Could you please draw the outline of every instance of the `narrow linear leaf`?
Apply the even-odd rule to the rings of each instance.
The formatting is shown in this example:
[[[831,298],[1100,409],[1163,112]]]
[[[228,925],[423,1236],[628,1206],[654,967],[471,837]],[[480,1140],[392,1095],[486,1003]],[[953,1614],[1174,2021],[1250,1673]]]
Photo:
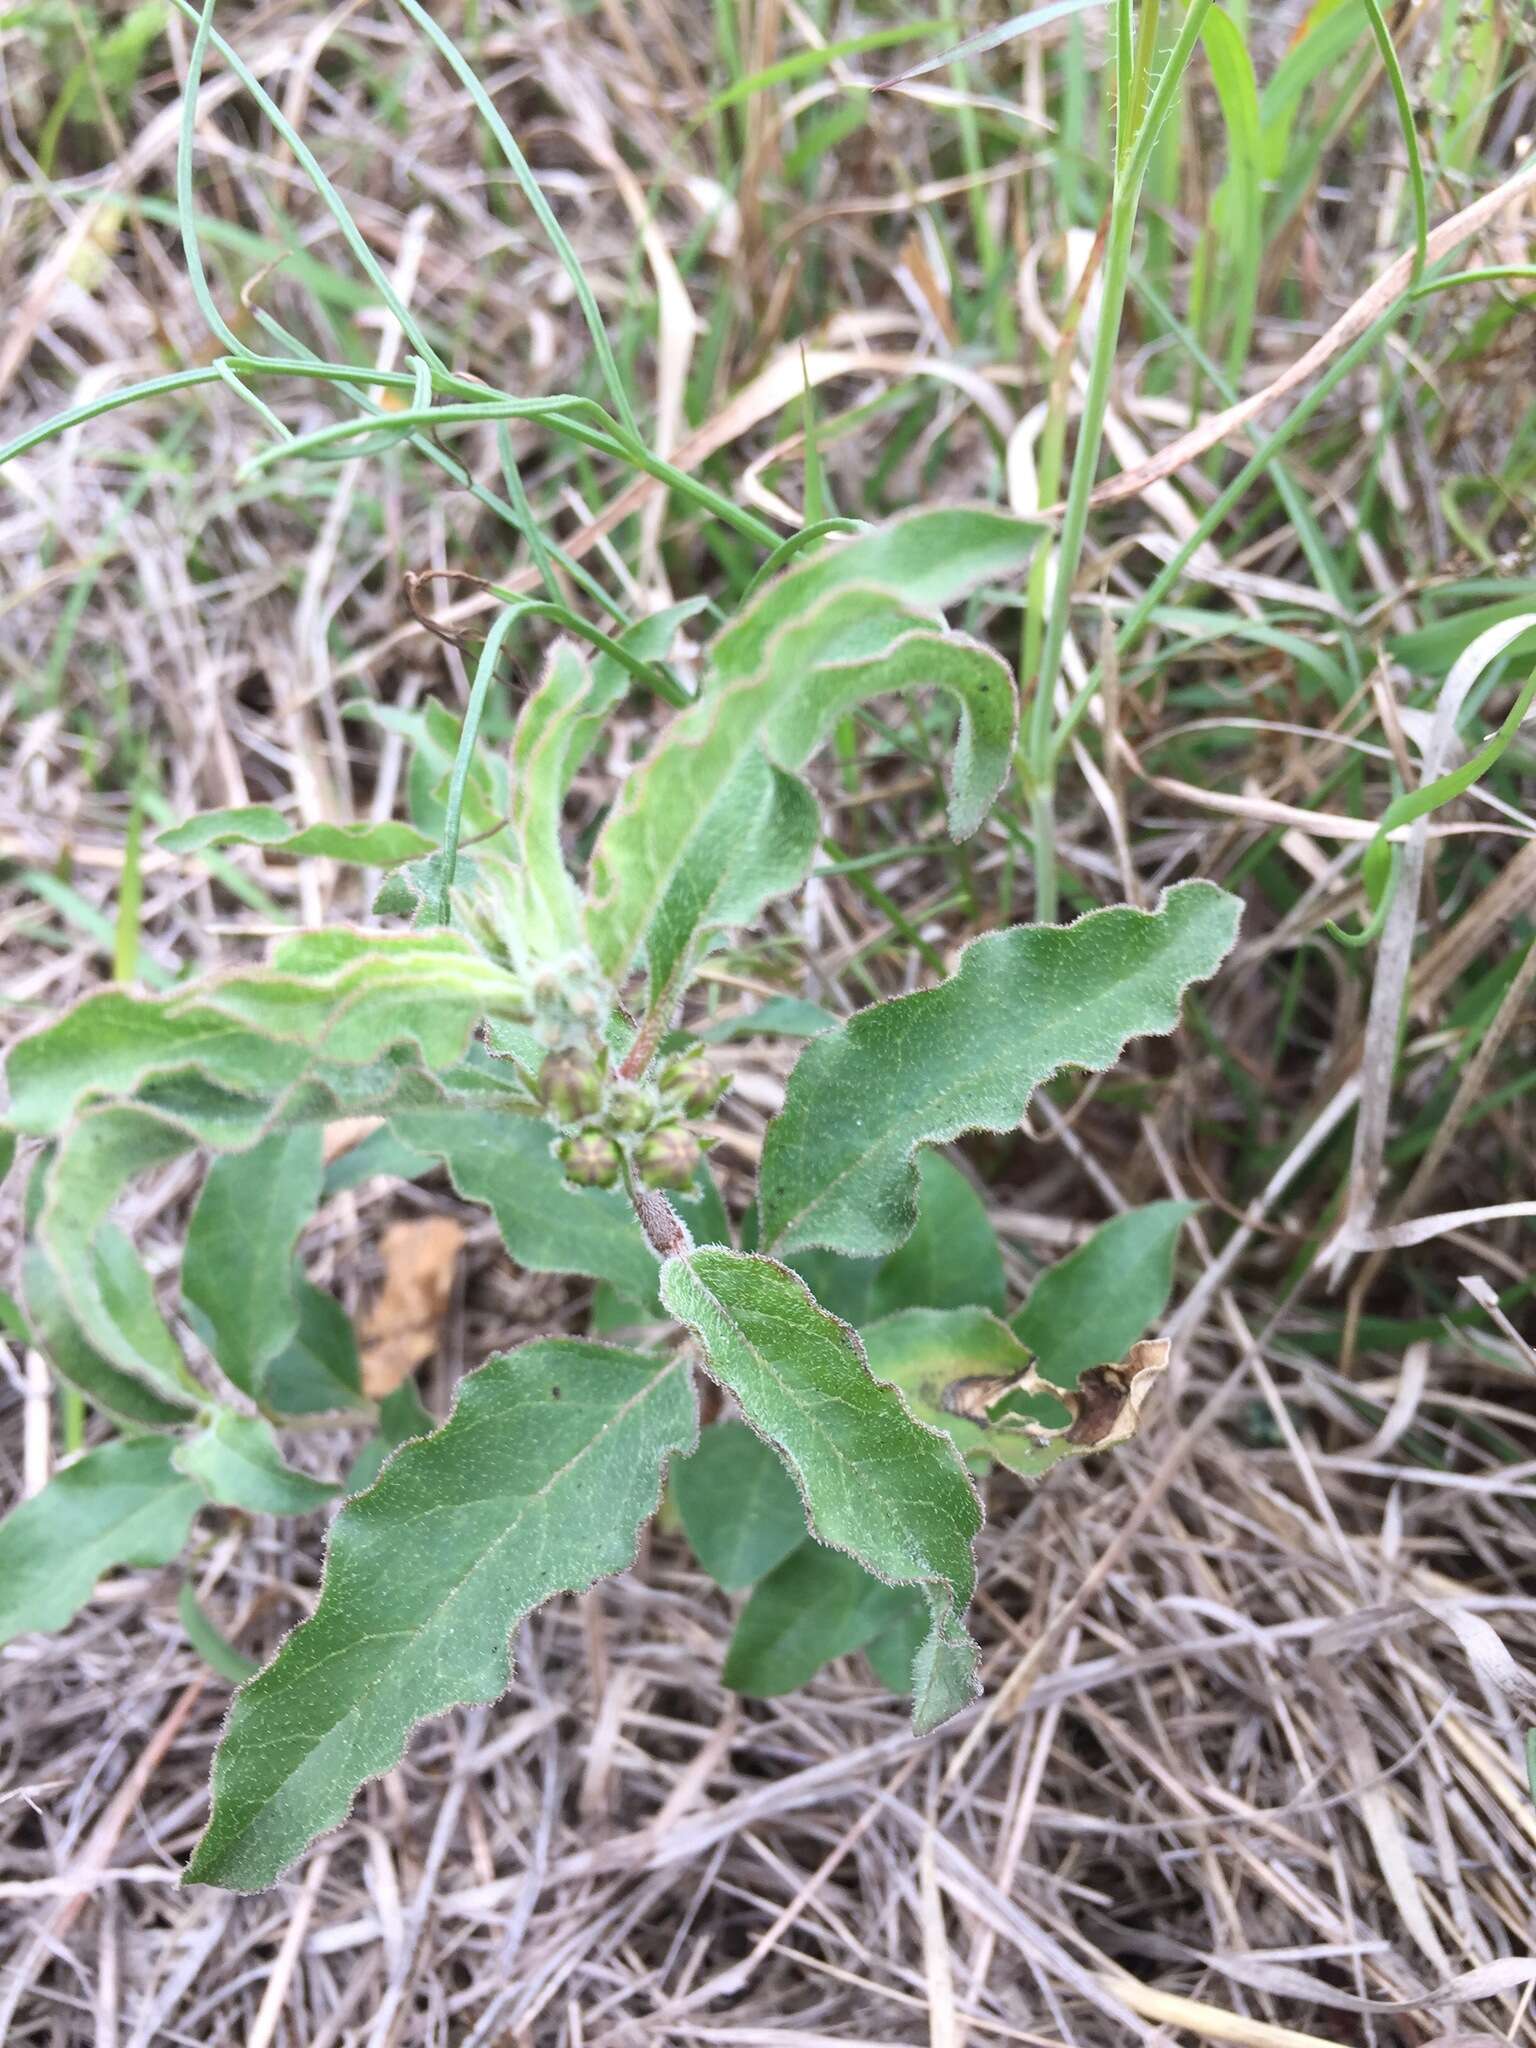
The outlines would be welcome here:
[[[172,1456],[176,1470],[195,1480],[212,1501],[256,1513],[283,1515],[307,1513],[335,1498],[338,1488],[292,1469],[284,1462],[270,1426],[259,1418],[220,1409],[203,1429],[181,1441]]]
[[[870,1574],[854,1557],[802,1538],[795,1549],[758,1584],[737,1622],[722,1671],[726,1686],[749,1697],[770,1699],[806,1685],[826,1663],[863,1647],[916,1614],[915,1642],[907,1629],[911,1651],[894,1689],[904,1690],[929,1625],[923,1601],[910,1588],[885,1584]]]
[[[322,1131],[317,1124],[274,1133],[246,1152],[212,1160],[187,1231],[180,1283],[187,1314],[229,1381],[248,1396],[256,1396],[265,1367],[291,1344],[299,1326],[292,1265],[299,1236],[318,1204],[324,1169]]]
[[[1201,1204],[1185,1201],[1163,1201],[1126,1212],[1101,1226],[1086,1242],[1038,1277],[1024,1307],[1012,1318],[1012,1329],[1036,1356],[1043,1376],[1066,1389],[1075,1388],[1085,1370],[1123,1360],[1132,1343],[1163,1315],[1172,1286],[1174,1259],[1180,1230]]]
[[[666,1458],[691,1446],[695,1433],[694,1398],[686,1367],[570,1340],[546,1340],[495,1357],[461,1383],[453,1415],[435,1434],[403,1446],[368,1492],[344,1506],[332,1530],[317,1611],[287,1639],[272,1664],[238,1693],[214,1764],[212,1816],[185,1878],[248,1891],[270,1884],[308,1843],[343,1820],[360,1785],[398,1763],[414,1725],[456,1704],[494,1700],[510,1682],[510,1632],[532,1608],[561,1591],[578,1591],[631,1562],[639,1525],[657,1506]]]
[[[1131,1036],[1174,1030],[1184,989],[1214,973],[1236,938],[1239,901],[1208,882],[1176,884],[1153,913],[1118,907],[1092,912],[1066,927],[1021,926],[979,938],[964,949],[957,974],[938,987],[873,1006],[807,1044],[792,1074],[783,1111],[767,1129],[760,1182],[761,1244],[772,1253],[819,1246],[858,1256],[893,1251],[916,1221],[916,1146],[950,1141],[970,1129],[1004,1132],[1017,1126],[1035,1086],[1066,1065],[1101,1071],[1114,1063]]]
[[[189,852],[232,844],[249,845],[295,857],[315,856],[388,869],[429,854],[435,843],[412,825],[394,821],[314,824],[296,829],[275,807],[256,804],[204,813],[158,835],[158,845],[171,852]]]
[[[927,1601],[931,1623],[914,1671],[913,1727],[922,1734],[974,1698],[976,1652],[963,1624],[976,1579],[972,1547],[982,1516],[961,1457],[947,1437],[915,1420],[896,1389],[873,1378],[856,1335],[819,1306],[798,1276],[769,1259],[707,1247],[666,1261],[660,1286],[666,1308],[697,1332],[711,1373],[734,1393],[748,1422],[780,1452],[800,1488],[817,1539],[852,1556],[886,1584],[917,1585]]]
[[[164,1566],[180,1552],[203,1496],[200,1487],[173,1469],[171,1440],[163,1437],[138,1437],[106,1444],[60,1470],[42,1491],[20,1505],[0,1525],[0,1644],[26,1632],[62,1629],[89,1600],[101,1575],[120,1566]]]
[[[702,1430],[697,1451],[674,1465],[671,1477],[672,1495],[689,1542],[701,1566],[722,1590],[737,1591],[762,1578],[806,1540],[806,1515],[798,1493],[779,1458],[753,1430],[739,1421],[724,1421]]]

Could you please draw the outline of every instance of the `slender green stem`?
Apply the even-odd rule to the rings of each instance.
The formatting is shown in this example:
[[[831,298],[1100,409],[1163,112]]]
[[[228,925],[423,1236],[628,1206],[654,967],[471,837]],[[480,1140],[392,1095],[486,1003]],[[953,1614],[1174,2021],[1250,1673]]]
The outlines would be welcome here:
[[[1104,263],[1100,311],[1055,560],[1056,579],[1031,703],[1025,764],[1040,866],[1036,879],[1037,911],[1043,922],[1053,917],[1057,896],[1053,811],[1049,801],[1058,749],[1052,738],[1055,687],[1069,626],[1075,582],[1085,539],[1090,497],[1096,474],[1128,280],[1138,200],[1158,132],[1194,50],[1211,0],[1193,0],[1132,141],[1123,146],[1117,132],[1117,156],[1124,168],[1117,177]],[[1133,100],[1139,96],[1135,68],[1119,64],[1119,77]],[[1129,8],[1121,8],[1119,45],[1127,33]],[[1134,106],[1127,104],[1117,110],[1121,121],[1133,119]]]
[[[450,896],[457,865],[465,792],[483,710],[506,636],[526,608],[520,604],[506,607],[494,621],[480,654],[472,683],[450,781],[445,808],[444,826],[436,895],[423,922],[447,926],[450,920]]]

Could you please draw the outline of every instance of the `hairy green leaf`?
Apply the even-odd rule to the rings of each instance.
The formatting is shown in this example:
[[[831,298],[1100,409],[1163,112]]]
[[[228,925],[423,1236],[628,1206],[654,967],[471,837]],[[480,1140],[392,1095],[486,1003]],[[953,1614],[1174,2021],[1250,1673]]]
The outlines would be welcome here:
[[[1076,1388],[1085,1370],[1122,1361],[1130,1347],[1164,1312],[1172,1285],[1174,1256],[1181,1227],[1201,1205],[1187,1201],[1162,1201],[1126,1212],[1101,1226],[1086,1242],[1038,1277],[1024,1307],[1011,1319],[1014,1332],[1035,1353],[1043,1376],[1066,1389]]]
[[[177,1470],[196,1480],[210,1500],[258,1514],[286,1515],[306,1513],[334,1498],[338,1488],[292,1469],[284,1461],[270,1426],[259,1418],[219,1408],[204,1428],[180,1442],[172,1458]]]
[[[1006,1295],[1001,1251],[983,1202],[966,1176],[940,1154],[926,1149],[918,1154],[919,1195],[917,1224],[906,1241],[880,1264],[873,1276],[866,1314],[871,1321],[910,1306],[940,1309],[978,1305],[1002,1313]]]
[[[292,1270],[296,1245],[319,1200],[323,1171],[323,1138],[318,1123],[272,1134],[247,1151],[212,1161],[188,1228],[182,1264],[182,1295],[188,1316],[230,1382],[249,1396],[258,1397],[265,1367],[291,1345],[300,1323]]]
[[[587,659],[571,641],[559,641],[552,647],[541,682],[523,705],[512,744],[510,826],[521,864],[522,911],[519,934],[531,957],[552,958],[575,951],[582,938],[580,900],[562,852],[561,818],[570,776],[567,766],[577,732],[594,713],[596,692]]]
[[[197,1393],[178,1376],[151,1384],[142,1376],[114,1365],[92,1346],[71,1313],[54,1271],[39,1247],[29,1246],[23,1258],[23,1289],[26,1308],[36,1342],[59,1376],[104,1412],[139,1427],[166,1428],[191,1420],[196,1411]]]
[[[806,1539],[806,1514],[794,1484],[777,1455],[743,1422],[726,1420],[702,1431],[697,1451],[672,1467],[671,1493],[690,1544],[701,1566],[723,1590],[736,1591],[760,1580]]]
[[[331,1531],[324,1582],[315,1614],[290,1635],[272,1664],[238,1694],[215,1762],[212,1816],[185,1878],[246,1891],[269,1885],[307,1843],[343,1820],[360,1785],[397,1764],[415,1724],[456,1704],[494,1700],[510,1682],[510,1632],[532,1608],[561,1591],[578,1591],[631,1562],[638,1526],[656,1507],[666,1460],[694,1440],[694,1401],[686,1367],[569,1340],[546,1340],[495,1357],[461,1383],[453,1413],[441,1430],[402,1447],[369,1490],[343,1507]]]
[[[832,720],[869,695],[931,683],[953,694],[961,711],[961,737],[955,760],[952,820],[957,830],[972,830],[1006,774],[1018,706],[1006,665],[972,643],[934,631],[933,612],[994,575],[1013,573],[1029,558],[1039,529],[988,511],[958,509],[925,512],[868,532],[800,561],[764,588],[713,644],[707,681],[697,702],[675,718],[625,785],[594,850],[586,925],[603,971],[620,980],[645,946],[650,927],[710,809],[760,735],[783,768],[798,767]]]
[[[914,1672],[914,1727],[924,1733],[966,1704],[975,1694],[975,1650],[963,1623],[976,1578],[971,1546],[980,1524],[980,1508],[962,1461],[948,1438],[916,1421],[896,1390],[872,1377],[857,1336],[818,1305],[798,1276],[769,1259],[707,1247],[666,1261],[660,1286],[667,1309],[697,1332],[711,1373],[734,1393],[749,1424],[778,1448],[800,1488],[817,1539],[854,1557],[885,1583],[919,1585],[930,1609],[930,1628]]]
[[[355,1331],[343,1305],[326,1290],[315,1286],[295,1270],[291,1281],[296,1319],[294,1333],[284,1349],[264,1364],[256,1391],[258,1401],[277,1415],[296,1416],[368,1408],[361,1389],[360,1363]]]
[[[733,1690],[753,1698],[776,1697],[804,1686],[830,1660],[857,1650],[906,1621],[914,1605],[920,1620],[900,1685],[904,1689],[928,1626],[923,1603],[908,1587],[883,1584],[850,1555],[802,1538],[796,1548],[757,1585],[736,1624],[723,1669],[724,1683]]]
[[[676,998],[712,935],[722,928],[750,923],[767,902],[800,886],[811,868],[820,835],[820,818],[814,796],[801,780],[769,764],[754,748],[708,810],[683,855],[649,931],[646,948],[653,1005],[670,990]]]
[[[86,1101],[135,1096],[159,1076],[191,1073],[220,1088],[272,1103],[313,1075],[367,1067],[395,1048],[408,1048],[425,1070],[449,1067],[461,1057],[480,1016],[526,1017],[527,1004],[520,985],[456,933],[380,934],[335,928],[280,941],[267,967],[237,970],[155,998],[110,989],[89,997],[54,1024],[18,1042],[7,1060],[13,1124],[35,1135],[54,1135]]]
[[[553,1154],[550,1128],[541,1121],[489,1113],[409,1112],[392,1117],[391,1126],[410,1148],[443,1161],[460,1196],[489,1206],[512,1259],[528,1270],[580,1274],[610,1281],[623,1295],[645,1301],[655,1292],[657,1265],[638,1228],[628,1199],[619,1191],[569,1186]]]
[[[316,856],[386,869],[428,855],[434,842],[411,825],[392,821],[341,824],[321,823],[296,829],[274,806],[255,805],[206,812],[158,835],[160,846],[175,853],[234,844],[256,846],[293,857]]]
[[[172,1468],[173,1443],[158,1435],[111,1442],[60,1469],[42,1491],[20,1505],[0,1525],[0,1644],[26,1632],[62,1629],[90,1599],[98,1579],[112,1568],[129,1565],[160,1566],[174,1558],[185,1543],[193,1517],[205,1497],[198,1486]]]
[[[1208,882],[1186,882],[1169,889],[1155,913],[1117,907],[1090,913],[1067,927],[1021,926],[978,938],[964,949],[957,974],[936,988],[875,1005],[808,1043],[791,1076],[784,1109],[767,1130],[760,1181],[761,1243],[771,1253],[821,1246],[852,1254],[886,1253],[902,1243],[915,1223],[917,1183],[913,1154],[918,1144],[948,1142],[969,1129],[1003,1132],[1017,1126],[1035,1086],[1066,1065],[1099,1071],[1113,1064],[1131,1036],[1174,1030],[1184,989],[1214,973],[1236,937],[1239,901]]]

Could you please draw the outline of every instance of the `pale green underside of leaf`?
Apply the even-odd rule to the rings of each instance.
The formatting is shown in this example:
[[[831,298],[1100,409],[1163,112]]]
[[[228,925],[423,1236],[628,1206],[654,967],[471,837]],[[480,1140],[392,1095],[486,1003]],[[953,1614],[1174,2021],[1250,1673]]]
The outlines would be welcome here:
[[[666,1459],[692,1445],[695,1428],[693,1393],[686,1367],[569,1340],[544,1340],[496,1357],[461,1383],[453,1415],[434,1435],[405,1444],[366,1493],[344,1506],[331,1531],[324,1582],[316,1612],[287,1639],[273,1663],[237,1695],[214,1767],[212,1816],[185,1879],[249,1891],[269,1885],[309,1842],[342,1821],[360,1785],[398,1763],[414,1725],[457,1704],[494,1700],[510,1683],[510,1632],[532,1608],[561,1591],[578,1591],[631,1562],[639,1526],[657,1505]]]
[[[53,1269],[39,1248],[31,1245],[23,1260],[23,1291],[27,1313],[35,1340],[58,1375],[105,1413],[138,1427],[167,1428],[191,1420],[195,1413],[195,1396],[179,1387],[152,1387],[143,1377],[116,1367],[90,1344],[69,1309]]]
[[[1023,1476],[1035,1477],[1072,1452],[1064,1442],[1035,1443],[1022,1431],[996,1425],[984,1426],[941,1405],[945,1387],[970,1376],[1012,1378],[1028,1370],[1032,1357],[1002,1321],[981,1308],[929,1309],[915,1308],[899,1312],[860,1331],[873,1373],[897,1386],[920,1421],[946,1432],[973,1470],[983,1471],[995,1462]],[[1054,1407],[1038,1417],[1049,1427],[1065,1427],[1071,1418],[1065,1407]]]
[[[195,1480],[207,1497],[221,1504],[256,1513],[279,1515],[303,1514],[328,1503],[338,1488],[292,1469],[284,1462],[272,1431],[266,1422],[225,1409],[217,1411],[207,1426],[180,1442],[172,1458],[177,1470]]]
[[[961,1458],[947,1437],[915,1421],[899,1394],[872,1376],[855,1333],[821,1309],[798,1276],[769,1259],[706,1247],[666,1261],[660,1281],[664,1305],[699,1336],[710,1372],[734,1393],[749,1424],[779,1450],[801,1490],[814,1534],[827,1545],[847,1552],[885,1583],[917,1585],[928,1602],[932,1624],[914,1668],[914,1728],[925,1733],[974,1698],[976,1652],[963,1624],[976,1577],[971,1547],[982,1517]]]
[[[113,1568],[130,1565],[161,1566],[175,1557],[185,1543],[193,1516],[204,1498],[201,1488],[172,1469],[172,1440],[158,1435],[111,1442],[62,1468],[41,1492],[19,1506],[0,1526],[0,1644],[26,1632],[62,1629],[89,1600],[100,1577]]]
[[[579,1188],[568,1185],[551,1149],[552,1133],[543,1121],[480,1112],[399,1113],[390,1125],[409,1147],[443,1161],[460,1196],[489,1206],[512,1259],[527,1270],[583,1275],[606,1280],[631,1299],[647,1300],[654,1294],[658,1268],[637,1226],[629,1201],[620,1191]]]
[[[1084,1372],[1098,1365],[1118,1363],[1164,1312],[1172,1284],[1174,1258],[1180,1230],[1201,1205],[1190,1201],[1164,1201],[1131,1210],[1101,1226],[1085,1243],[1038,1277],[1024,1307],[1011,1319],[1014,1332],[1035,1355],[1042,1375],[1065,1388],[1075,1388]]]
[[[455,933],[385,934],[335,929],[291,937],[276,947],[269,967],[214,977],[167,996],[147,999],[111,989],[88,998],[54,1024],[18,1042],[7,1061],[12,1123],[32,1135],[53,1135],[86,1101],[135,1096],[159,1076],[191,1073],[219,1087],[271,1102],[317,1071],[366,1067],[397,1047],[410,1049],[425,1069],[442,1068],[460,1058],[479,1015],[523,1016],[527,1007],[519,985]]]
[[[1089,913],[1068,927],[1021,926],[979,938],[965,948],[957,974],[938,987],[873,1006],[808,1044],[792,1074],[783,1111],[768,1127],[760,1180],[763,1247],[779,1253],[817,1246],[866,1257],[896,1249],[916,1219],[916,1146],[950,1141],[968,1130],[1008,1131],[1018,1124],[1034,1088],[1064,1066],[1100,1071],[1114,1064],[1131,1036],[1174,1030],[1184,990],[1214,973],[1236,937],[1239,901],[1208,882],[1173,886],[1154,913],[1121,907]]]
[[[675,717],[625,785],[594,850],[587,916],[587,933],[603,971],[620,980],[645,946],[651,925],[711,808],[759,737],[782,767],[797,768],[838,715],[869,695],[931,683],[955,695],[962,714],[961,742],[956,755],[952,820],[958,831],[973,829],[1006,774],[1017,706],[1007,666],[971,643],[935,633],[935,611],[986,580],[1023,567],[1039,530],[987,510],[952,509],[920,513],[816,554],[771,582],[715,641],[699,701]]]
[[[322,823],[297,828],[271,805],[235,807],[202,814],[160,834],[158,845],[171,852],[186,852],[234,844],[255,846],[294,857],[316,856],[386,869],[431,853],[434,842],[410,824],[392,821],[339,824]]]

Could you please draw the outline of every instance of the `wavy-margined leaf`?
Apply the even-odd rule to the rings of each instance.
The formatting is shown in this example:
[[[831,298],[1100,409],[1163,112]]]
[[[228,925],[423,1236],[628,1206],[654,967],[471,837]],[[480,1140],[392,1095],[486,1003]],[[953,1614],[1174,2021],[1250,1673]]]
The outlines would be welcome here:
[[[914,1606],[922,1621],[907,1637],[912,1649],[899,1682],[904,1689],[928,1626],[923,1604],[910,1587],[881,1583],[852,1556],[803,1538],[793,1551],[758,1583],[737,1622],[721,1674],[727,1687],[752,1698],[774,1698],[804,1686],[828,1661],[854,1652],[907,1621]]]
[[[208,1498],[220,1504],[272,1515],[302,1514],[324,1505],[335,1496],[338,1488],[290,1468],[283,1459],[270,1425],[259,1418],[220,1408],[202,1429],[181,1441],[172,1459],[177,1470],[196,1480]]]
[[[697,1332],[710,1370],[735,1395],[749,1424],[778,1448],[799,1485],[817,1539],[850,1554],[885,1583],[920,1587],[932,1620],[914,1671],[913,1726],[926,1733],[974,1697],[976,1652],[963,1623],[976,1579],[972,1547],[982,1517],[962,1460],[947,1437],[915,1420],[899,1393],[872,1376],[857,1336],[818,1305],[800,1278],[770,1259],[706,1247],[668,1260],[662,1269],[661,1296],[669,1311]]]
[[[314,824],[297,828],[272,805],[230,807],[199,815],[158,835],[159,846],[171,852],[189,852],[234,844],[254,846],[293,857],[317,856],[356,864],[388,868],[429,855],[435,842],[411,825],[395,821]]]
[[[1164,1312],[1172,1285],[1174,1257],[1180,1230],[1201,1205],[1191,1201],[1162,1201],[1126,1212],[1101,1226],[1087,1241],[1038,1277],[1024,1307],[1012,1319],[1012,1329],[1037,1357],[1042,1375],[1062,1387],[1075,1388],[1086,1370],[1122,1360],[1131,1346]]]
[[[205,1498],[199,1486],[173,1469],[173,1441],[158,1435],[108,1443],[62,1468],[40,1492],[20,1505],[0,1525],[0,1644],[24,1632],[62,1629],[90,1599],[98,1579],[109,1570],[126,1565],[157,1566],[171,1562],[185,1543],[194,1514]]]
[[[1006,774],[1017,705],[1006,665],[960,638],[934,634],[934,612],[993,576],[1013,573],[1028,560],[1039,530],[996,513],[956,508],[922,513],[861,535],[799,563],[765,587],[715,642],[700,700],[675,718],[625,785],[593,852],[587,933],[604,972],[620,980],[645,945],[650,926],[710,807],[760,736],[782,767],[797,767],[831,719],[865,696],[931,682],[956,696],[963,722],[954,775],[953,821],[959,829],[972,829]],[[857,664],[858,671],[827,677],[837,663]],[[916,636],[905,652],[895,651],[906,636]]]
[[[12,1123],[36,1136],[57,1133],[85,1100],[134,1096],[157,1076],[188,1071],[249,1097],[273,1100],[319,1069],[367,1065],[394,1047],[408,1047],[426,1070],[443,1068],[460,1059],[480,1016],[526,1017],[528,1004],[519,984],[460,936],[449,932],[382,934],[339,929],[295,936],[278,943],[268,966],[216,976],[161,997],[141,997],[110,989],[87,998],[54,1024],[17,1042],[7,1061]]]
[[[1241,908],[1237,899],[1208,882],[1173,886],[1154,913],[1121,907],[1092,912],[1066,927],[1022,926],[978,938],[965,948],[956,975],[936,988],[875,1005],[808,1043],[791,1076],[783,1111],[767,1129],[760,1180],[761,1243],[771,1253],[820,1246],[859,1256],[890,1252],[906,1238],[916,1218],[916,1146],[947,1142],[970,1130],[1006,1131],[1018,1125],[1034,1087],[1064,1066],[1101,1070],[1113,1064],[1131,1036],[1174,1030],[1184,989],[1214,973],[1234,941]]]
[[[415,1724],[456,1704],[493,1700],[510,1682],[510,1632],[534,1606],[562,1591],[578,1591],[632,1561],[638,1527],[657,1505],[667,1458],[691,1446],[695,1430],[693,1393],[685,1366],[569,1340],[545,1340],[493,1358],[461,1383],[453,1415],[435,1434],[404,1445],[368,1491],[344,1507],[331,1530],[324,1582],[316,1612],[287,1639],[274,1662],[237,1695],[213,1770],[213,1816],[186,1872],[187,1880],[249,1891],[270,1884],[307,1843],[343,1820],[360,1784],[397,1764]]]
[[[711,806],[687,848],[650,927],[646,947],[652,1005],[668,991],[678,993],[712,935],[725,928],[750,923],[767,902],[798,887],[809,872],[819,840],[820,818],[815,798],[802,780],[771,765],[753,748]]]
[[[142,1428],[170,1428],[193,1419],[198,1395],[178,1380],[151,1385],[145,1378],[116,1366],[91,1345],[70,1310],[55,1273],[39,1247],[29,1246],[23,1261],[23,1292],[32,1334],[57,1374],[105,1413]]]
[[[629,1201],[620,1191],[570,1186],[552,1152],[551,1128],[540,1120],[453,1111],[397,1114],[390,1125],[410,1148],[442,1161],[459,1195],[490,1207],[511,1257],[527,1270],[577,1274],[607,1280],[626,1297],[644,1301],[654,1293],[658,1266],[637,1226]]]
[[[798,1493],[777,1454],[745,1423],[728,1419],[703,1430],[696,1451],[673,1466],[670,1489],[686,1535],[701,1566],[722,1589],[735,1592],[758,1581],[806,1540],[806,1514]]]
[[[292,1343],[300,1321],[292,1268],[299,1235],[316,1210],[323,1173],[323,1137],[318,1123],[272,1134],[247,1151],[212,1161],[186,1233],[181,1278],[183,1300],[189,1316],[226,1377],[247,1396],[258,1396],[264,1368]]]

